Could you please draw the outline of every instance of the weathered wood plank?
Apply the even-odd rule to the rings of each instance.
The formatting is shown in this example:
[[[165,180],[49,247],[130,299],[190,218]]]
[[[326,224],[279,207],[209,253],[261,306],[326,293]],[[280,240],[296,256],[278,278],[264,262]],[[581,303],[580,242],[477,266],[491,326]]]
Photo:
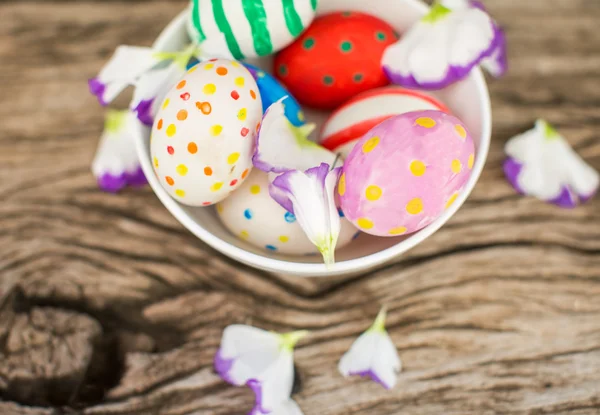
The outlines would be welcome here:
[[[596,0],[486,0],[486,4],[508,32],[511,71],[505,79],[489,81],[494,110],[494,135],[488,165],[470,199],[446,227],[398,260],[371,274],[345,279],[308,280],[267,274],[239,265],[213,251],[187,232],[168,214],[149,189],[132,190],[115,197],[99,193],[88,169],[102,125],[102,112],[87,91],[86,79],[94,75],[119,43],[149,45],[164,25],[185,6],[186,1],[0,1],[0,74],[2,81],[0,100],[0,374],[0,413],[36,415],[65,413],[106,414],[241,414],[252,406],[252,396],[246,389],[228,387],[213,373],[211,363],[224,326],[242,322],[280,331],[307,328],[313,333],[297,347],[296,361],[299,380],[294,397],[307,415],[510,413],[588,414],[600,412],[600,200],[568,212],[515,194],[502,176],[503,142],[541,116],[556,124],[585,159],[600,170],[600,140],[598,136],[600,93],[600,3]],[[337,360],[385,302],[389,307],[389,329],[406,367],[392,393],[361,379],[343,380],[337,373]],[[62,384],[52,399],[41,385]],[[15,358],[17,351],[30,353],[32,360]]]

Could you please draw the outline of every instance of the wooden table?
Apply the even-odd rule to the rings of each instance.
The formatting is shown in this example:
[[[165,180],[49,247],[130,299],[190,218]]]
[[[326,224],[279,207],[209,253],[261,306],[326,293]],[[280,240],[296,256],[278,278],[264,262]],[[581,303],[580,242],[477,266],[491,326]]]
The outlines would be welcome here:
[[[185,6],[185,1],[49,1],[3,0],[0,7],[0,267],[0,414],[87,414],[91,415],[160,414],[245,414],[252,406],[252,394],[245,388],[228,387],[213,373],[212,362],[223,328],[231,323],[246,323],[279,331],[309,329],[313,333],[296,350],[297,378],[294,397],[307,415],[503,413],[600,414],[600,199],[573,210],[564,210],[516,195],[502,176],[503,145],[510,136],[529,128],[538,116],[555,123],[585,160],[600,169],[600,0],[487,0],[486,4],[508,32],[511,72],[505,79],[490,82],[494,111],[494,135],[487,167],[468,202],[441,231],[388,267],[350,279],[305,279],[277,277],[237,264],[207,247],[182,227],[160,203],[149,188],[127,191],[115,197],[98,191],[89,168],[103,121],[103,112],[87,91],[86,80],[96,73],[119,43],[149,45],[164,25]],[[344,380],[336,371],[337,360],[378,312],[381,303],[389,306],[388,328],[405,365],[395,389],[389,392],[363,379]]]

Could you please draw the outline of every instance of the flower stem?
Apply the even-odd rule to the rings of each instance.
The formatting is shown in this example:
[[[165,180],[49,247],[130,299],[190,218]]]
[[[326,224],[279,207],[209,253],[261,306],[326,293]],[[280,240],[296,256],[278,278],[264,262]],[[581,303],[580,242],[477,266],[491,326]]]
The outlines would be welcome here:
[[[304,337],[310,333],[306,330],[300,330],[302,331],[297,331],[281,334],[280,335],[281,348],[284,350],[291,351],[293,350],[299,340],[300,340]]]
[[[380,310],[375,320],[372,325],[368,330],[368,331],[373,332],[385,332],[385,322],[387,315],[387,308],[384,304]]]

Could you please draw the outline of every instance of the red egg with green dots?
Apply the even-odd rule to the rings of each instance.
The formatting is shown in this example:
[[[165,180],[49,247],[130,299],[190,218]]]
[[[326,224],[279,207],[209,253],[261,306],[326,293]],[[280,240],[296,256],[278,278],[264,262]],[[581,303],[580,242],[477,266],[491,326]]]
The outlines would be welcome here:
[[[386,47],[396,42],[398,36],[390,25],[380,19],[364,13],[349,11],[328,14],[315,19],[312,25],[293,43],[276,56],[274,70],[276,76],[300,103],[318,109],[333,109],[357,94],[370,89],[387,85],[388,81],[380,65],[381,58]]]

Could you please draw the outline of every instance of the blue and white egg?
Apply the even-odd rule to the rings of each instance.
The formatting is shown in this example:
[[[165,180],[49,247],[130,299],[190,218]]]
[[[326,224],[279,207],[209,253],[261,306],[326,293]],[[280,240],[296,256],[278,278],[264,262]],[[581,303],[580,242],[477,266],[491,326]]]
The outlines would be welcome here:
[[[250,72],[257,84],[261,96],[264,113],[274,103],[287,96],[283,102],[285,115],[288,120],[295,126],[301,126],[305,124],[305,116],[299,103],[281,83],[274,77],[270,74],[259,68],[250,64],[244,62],[243,64]]]
[[[225,227],[235,235],[251,244],[267,251],[285,254],[300,255],[315,254],[319,252],[310,241],[298,223],[295,216],[288,212],[272,199],[269,193],[269,185],[268,174],[255,168],[241,186],[227,198],[220,202],[217,206],[218,215]],[[348,244],[353,238],[357,232],[355,227],[343,217],[341,223],[341,229],[337,245],[338,249]]]

